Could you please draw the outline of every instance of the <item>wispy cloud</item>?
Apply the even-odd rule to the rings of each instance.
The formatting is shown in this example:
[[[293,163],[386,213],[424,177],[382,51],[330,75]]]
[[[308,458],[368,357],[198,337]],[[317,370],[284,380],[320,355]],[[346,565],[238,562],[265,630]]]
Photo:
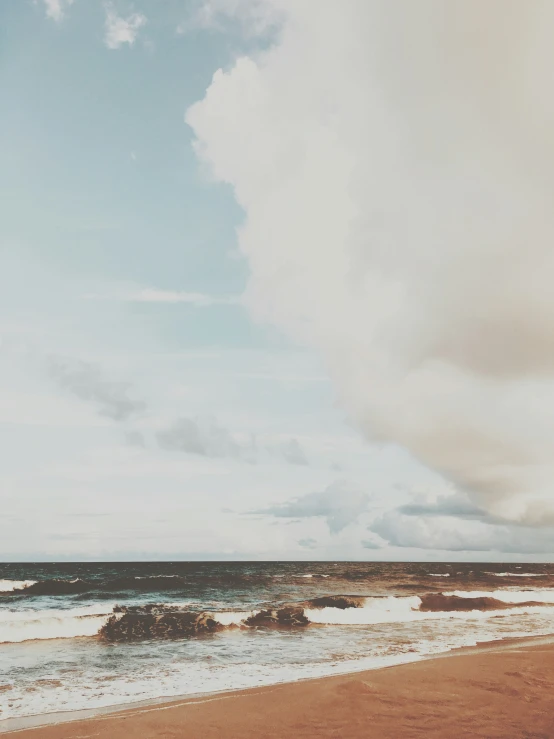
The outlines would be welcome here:
[[[280,447],[280,450],[285,460],[291,464],[304,466],[308,465],[308,461],[302,447],[297,439],[292,438],[287,442],[283,443]]]
[[[349,525],[356,522],[361,514],[366,511],[370,499],[368,495],[357,489],[346,481],[337,480],[322,491],[307,494],[281,504],[251,512],[251,513],[264,514],[280,518],[300,519],[321,517],[325,519],[332,533],[338,533]]]
[[[221,457],[248,457],[255,444],[247,445],[238,443],[228,429],[222,426],[213,418],[200,419],[188,418],[179,418],[171,426],[157,434],[158,443],[162,448],[172,451],[181,451],[187,453],[216,458]]]
[[[401,506],[398,510],[401,514],[412,516],[446,516],[469,520],[498,521],[497,519],[486,511],[473,503],[469,498],[461,493],[456,492],[455,494],[446,496],[441,496],[435,501],[430,503],[426,502],[414,502]]]
[[[213,458],[232,458],[254,464],[263,459],[276,458],[289,464],[307,466],[309,463],[303,447],[297,439],[293,437],[283,440],[274,441],[261,438],[255,434],[248,435],[235,433],[218,422],[216,418],[210,416],[206,417],[181,417],[172,422],[169,426],[157,433],[158,444],[162,449]]]
[[[46,15],[50,18],[56,22],[60,22],[63,18],[66,10],[69,6],[73,4],[74,0],[44,0],[44,4],[46,9]]]
[[[105,40],[106,46],[110,49],[118,49],[124,44],[133,45],[140,29],[147,23],[147,17],[140,13],[133,13],[125,18],[118,15],[113,4],[109,3],[105,7],[106,11],[105,30]]]
[[[241,296],[219,296],[196,292],[168,290],[145,287],[126,289],[117,289],[111,292],[101,293],[89,293],[84,297],[88,299],[101,300],[114,300],[120,302],[162,304],[187,304],[199,307],[206,307],[216,305],[240,305],[242,301]]]
[[[240,303],[240,297],[236,296],[215,296],[203,293],[180,291],[163,290],[152,288],[143,288],[136,291],[127,293],[121,299],[128,302],[159,303],[186,303],[198,306],[206,306],[222,304],[227,305]]]
[[[130,383],[123,381],[116,381],[106,378],[99,366],[88,362],[58,357],[51,357],[49,361],[49,373],[59,386],[84,401],[92,403],[97,409],[100,414],[116,421],[125,421],[146,408],[145,403],[129,397]]]

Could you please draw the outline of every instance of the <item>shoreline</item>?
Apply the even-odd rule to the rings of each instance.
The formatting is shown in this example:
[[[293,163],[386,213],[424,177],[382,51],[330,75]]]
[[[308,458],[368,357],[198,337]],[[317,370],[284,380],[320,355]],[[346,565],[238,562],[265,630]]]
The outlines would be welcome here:
[[[231,689],[217,692],[167,696],[99,708],[78,710],[7,719],[0,721],[0,735],[24,737],[31,739],[57,739],[67,735],[65,730],[75,726],[105,727],[110,724],[142,722],[151,714],[198,711],[195,706],[218,703],[224,705],[216,707],[216,712],[225,714],[225,704],[244,699],[249,703],[254,699],[264,701],[264,697],[276,691],[308,692],[317,693],[325,690],[325,686],[341,681],[364,682],[364,678],[370,679],[372,683],[384,679],[379,677],[394,672],[401,676],[411,668],[470,659],[469,669],[471,673],[471,661],[479,657],[510,655],[514,657],[523,652],[539,655],[543,650],[551,656],[551,668],[552,688],[554,688],[554,634],[545,636],[513,638],[483,642],[471,647],[463,647],[422,657],[392,665],[353,670],[316,677],[312,677],[237,690]],[[107,733],[105,737],[131,737],[133,733]],[[140,734],[145,737],[161,737],[167,734]],[[552,734],[541,734],[540,736],[554,737],[554,720]],[[441,672],[440,666],[434,670],[431,666],[430,671]],[[105,736],[96,732],[94,736]],[[554,713],[554,697],[552,708]]]

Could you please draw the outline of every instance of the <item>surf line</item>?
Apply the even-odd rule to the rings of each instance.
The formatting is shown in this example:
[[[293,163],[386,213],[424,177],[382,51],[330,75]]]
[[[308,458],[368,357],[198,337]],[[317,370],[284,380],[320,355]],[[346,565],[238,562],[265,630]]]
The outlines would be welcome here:
[[[168,710],[190,705],[195,705],[217,701],[248,697],[252,695],[259,695],[274,692],[284,685],[280,685],[275,687],[267,686],[267,690],[252,692],[247,688],[242,692],[231,695],[221,695],[203,699],[197,700],[190,699],[177,703],[170,702],[166,705],[151,707],[147,707],[131,712],[130,709],[121,709],[101,715],[84,718],[76,718],[64,721],[42,724],[32,727],[28,727],[4,732],[4,735],[14,734],[35,729],[44,728],[48,726],[60,726],[66,724],[77,723],[81,721],[101,721],[119,719],[123,719],[153,712]],[[83,739],[80,734],[78,739]],[[96,734],[85,736],[96,736]]]

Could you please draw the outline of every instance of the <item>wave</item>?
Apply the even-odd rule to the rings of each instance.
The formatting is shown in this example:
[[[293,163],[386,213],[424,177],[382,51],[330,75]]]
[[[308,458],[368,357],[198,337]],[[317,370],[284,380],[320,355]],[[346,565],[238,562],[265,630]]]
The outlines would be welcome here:
[[[19,583],[19,587],[13,588],[9,594],[14,595],[68,595],[89,592],[93,587],[92,583],[79,579],[68,580],[56,579],[38,581],[23,581]]]
[[[310,608],[315,608],[332,607],[340,609],[353,608],[357,608],[362,607],[366,600],[366,598],[362,596],[336,595],[330,595],[313,599],[307,602],[306,606]]]
[[[151,576],[123,577],[101,582],[87,581],[79,578],[70,580],[58,579],[51,579],[36,581],[29,580],[23,581],[0,581],[0,585],[7,584],[0,592],[5,595],[44,596],[54,596],[75,595],[94,592],[116,593],[123,591],[159,592],[177,590],[182,590],[185,585],[185,580],[179,576],[167,575]]]
[[[457,612],[478,611],[501,610],[510,608],[514,605],[512,603],[489,596],[484,596],[470,597],[458,595],[447,595],[440,593],[431,593],[421,596],[419,610],[421,612]],[[535,600],[528,599],[518,605],[522,607],[539,606],[543,604]]]
[[[462,598],[492,598],[505,603],[521,605],[531,600],[543,604],[554,604],[554,589],[546,588],[536,588],[528,590],[505,590],[483,591],[468,591],[458,590],[446,592],[443,595],[450,596],[456,596]]]
[[[191,604],[150,604],[138,606],[122,606],[106,603],[64,610],[48,609],[36,611],[0,611],[0,642],[17,642],[35,640],[97,636],[111,642],[153,639],[184,638],[236,628],[250,629],[303,628],[313,625],[362,626],[390,623],[406,623],[427,619],[455,619],[476,620],[505,615],[533,613],[548,613],[554,615],[554,590],[513,591],[430,593],[419,596],[364,597],[356,596],[328,596],[306,602],[245,611],[219,611],[191,610]]]
[[[33,580],[18,580],[0,579],[0,594],[5,593],[10,593],[14,591],[26,589],[37,582]]]
[[[190,578],[173,575],[124,576],[104,581],[76,579],[68,580],[61,579],[29,580],[14,581],[10,580],[0,580],[0,585],[5,584],[0,590],[0,595],[7,596],[54,596],[77,595],[88,593],[110,593],[115,594],[128,591],[149,592],[164,592],[181,591],[189,587],[205,586],[215,588],[224,588],[228,590],[250,586],[255,582],[256,586],[269,582],[268,578],[253,578],[247,575],[237,575],[227,574],[223,575]]]
[[[100,585],[99,588],[106,591],[129,590],[152,591],[182,590],[185,586],[186,582],[182,577],[175,575],[158,575],[154,576],[146,576],[124,577],[114,579]]]
[[[44,640],[61,638],[90,637],[97,635],[102,627],[113,612],[113,606],[110,608],[103,604],[99,606],[93,606],[76,609],[61,610],[53,609],[37,611],[0,611],[0,643],[11,643],[32,640]]]
[[[487,593],[484,597],[467,598],[435,594],[421,596],[366,598],[364,605],[358,608],[341,609],[330,607],[319,609],[305,609],[304,613],[311,623],[326,625],[355,625],[359,626],[392,623],[406,623],[423,620],[444,619],[477,620],[490,618],[500,615],[512,615],[530,613],[554,613],[554,598],[549,601],[529,600],[514,604],[509,604],[498,599],[489,598]]]
[[[493,572],[487,572],[484,574],[499,577],[548,577],[550,573],[523,573],[503,572],[499,573]]]

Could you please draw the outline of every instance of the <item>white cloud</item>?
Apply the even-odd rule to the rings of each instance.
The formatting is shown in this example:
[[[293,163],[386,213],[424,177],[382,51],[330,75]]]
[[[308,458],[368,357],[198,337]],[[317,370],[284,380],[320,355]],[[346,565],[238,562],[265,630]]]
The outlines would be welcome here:
[[[63,19],[66,9],[73,4],[74,0],[44,0],[46,11],[47,16],[53,20],[59,22]]]
[[[147,18],[141,13],[133,13],[125,18],[118,15],[112,3],[106,4],[105,36],[105,42],[108,48],[113,49],[117,49],[126,43],[130,45],[134,44],[140,28],[144,26],[147,22]]]
[[[476,505],[506,519],[544,525],[554,520],[554,292],[550,281],[554,270],[554,214],[550,205],[554,191],[554,97],[549,73],[554,57],[548,31],[554,21],[554,6],[537,0],[506,6],[503,0],[456,0],[446,4],[441,0],[346,0],[337,4],[313,0],[268,0],[256,6],[268,19],[284,18],[281,30],[267,50],[216,72],[203,100],[190,108],[186,117],[196,136],[196,152],[218,180],[230,184],[247,216],[237,235],[252,272],[246,299],[255,317],[277,325],[295,340],[319,350],[330,369],[345,407],[368,438],[397,443],[471,495]],[[245,4],[222,0],[210,6],[243,20]]]

